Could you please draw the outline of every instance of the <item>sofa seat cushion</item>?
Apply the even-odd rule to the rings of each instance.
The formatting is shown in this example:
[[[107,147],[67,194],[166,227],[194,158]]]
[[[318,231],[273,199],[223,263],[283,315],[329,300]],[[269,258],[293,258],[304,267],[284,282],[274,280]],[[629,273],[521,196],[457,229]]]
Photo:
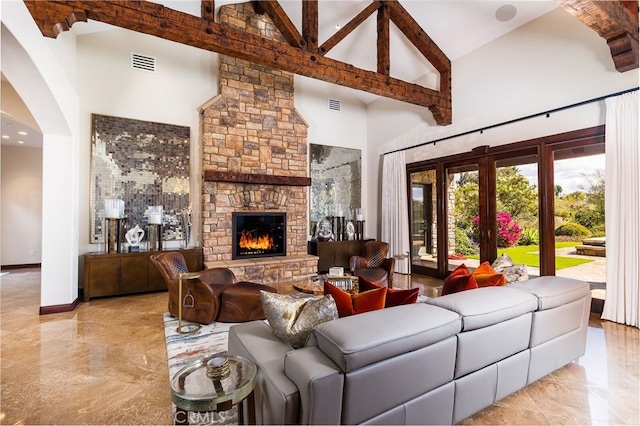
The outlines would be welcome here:
[[[455,312],[462,316],[462,322],[463,332],[489,326],[504,321],[514,318],[537,309],[538,301],[534,295],[513,288],[489,286],[429,299],[427,303]]]
[[[542,276],[525,281],[509,284],[509,288],[521,290],[534,295],[538,298],[538,310],[542,310],[551,309],[577,300],[587,296],[590,292],[590,287],[588,283],[580,280],[570,278],[554,276]]]
[[[264,291],[276,293],[276,289],[270,286],[251,282],[243,281],[227,286],[222,290],[220,298],[220,312],[216,321],[234,323],[265,319],[265,315],[262,306],[260,292]]]
[[[346,373],[380,361],[433,344],[458,333],[461,329],[460,316],[454,312],[421,303],[409,304],[342,318],[320,324],[312,330],[307,345],[316,345]]]
[[[378,267],[366,267],[368,268],[363,268],[353,271],[353,275],[363,278],[367,280],[380,286],[386,287],[388,286],[389,276],[388,272],[384,268]]]

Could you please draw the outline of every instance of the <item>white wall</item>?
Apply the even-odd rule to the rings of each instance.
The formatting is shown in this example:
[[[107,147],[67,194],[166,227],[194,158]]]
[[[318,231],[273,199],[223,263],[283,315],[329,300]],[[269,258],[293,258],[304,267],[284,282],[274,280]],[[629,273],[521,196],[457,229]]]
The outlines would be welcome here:
[[[606,41],[562,9],[557,9],[455,61],[452,66],[453,125],[435,127],[431,114],[423,115],[418,108],[409,106],[404,112],[388,100],[375,101],[368,109],[369,179],[377,179],[381,172],[381,156],[386,152],[453,135],[595,98],[638,86],[638,69],[622,73],[615,70]],[[543,117],[458,138],[405,151],[408,163],[469,151],[476,146],[485,145],[494,146],[604,124],[603,102],[553,114],[550,118]],[[378,212],[379,193],[369,198],[369,210]]]
[[[217,54],[121,29],[107,31],[78,36],[77,85],[80,101],[80,128],[81,140],[80,155],[81,197],[79,223],[81,253],[102,250],[104,245],[89,244],[89,222],[91,134],[91,113],[185,126],[191,128],[191,200],[193,208],[193,221],[192,244],[200,245],[201,159],[200,126],[199,107],[218,93],[218,75]],[[156,57],[156,73],[132,69],[130,63],[130,52]],[[180,242],[166,242],[167,248]]]
[[[2,22],[2,71],[32,114],[43,135],[43,155],[42,242],[42,269],[40,306],[68,305],[77,299],[78,261],[78,236],[77,232],[78,210],[78,101],[75,90],[68,77],[67,66],[58,62],[58,57],[43,38],[22,1],[5,1],[0,4],[0,18]],[[61,38],[60,43],[74,45],[75,37]],[[66,52],[74,52],[74,47],[67,47]]]
[[[1,240],[2,265],[20,265],[41,263],[42,255],[42,149],[17,147],[3,146],[1,162],[1,214],[2,219]]]
[[[321,81],[296,75],[294,79],[294,98],[297,111],[301,114],[309,126],[307,140],[309,144],[336,146],[361,150],[362,160],[362,180],[361,197],[362,207],[366,206],[369,192],[375,191],[375,180],[371,185],[369,180],[364,178],[368,169],[367,126],[366,105],[356,97],[353,90]],[[341,100],[341,112],[329,110],[328,105],[328,98]]]

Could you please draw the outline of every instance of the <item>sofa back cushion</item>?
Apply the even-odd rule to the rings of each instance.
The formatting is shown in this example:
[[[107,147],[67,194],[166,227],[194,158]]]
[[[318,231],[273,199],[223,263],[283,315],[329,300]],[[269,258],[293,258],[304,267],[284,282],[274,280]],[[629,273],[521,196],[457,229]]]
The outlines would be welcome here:
[[[536,310],[538,306],[538,298],[532,294],[504,286],[497,287],[490,286],[428,299],[427,303],[458,313],[462,316],[463,331],[467,331],[490,326],[497,323],[505,321]]]
[[[316,345],[346,373],[386,359],[427,346],[456,334],[461,330],[460,316],[454,312],[421,303],[417,303],[379,310],[342,318],[318,325],[311,332],[307,345]]]

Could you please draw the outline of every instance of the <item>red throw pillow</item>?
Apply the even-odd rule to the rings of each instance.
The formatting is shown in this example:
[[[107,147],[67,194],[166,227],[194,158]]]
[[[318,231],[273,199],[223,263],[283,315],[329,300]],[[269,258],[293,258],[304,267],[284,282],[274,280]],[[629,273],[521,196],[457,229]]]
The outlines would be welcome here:
[[[501,286],[506,284],[506,278],[504,274],[496,273],[495,271],[488,262],[483,262],[480,266],[473,271],[472,275],[475,279],[479,287],[494,286]]]
[[[384,287],[375,290],[354,294],[353,295],[342,290],[329,283],[324,282],[324,295],[330,294],[335,299],[339,317],[343,317],[384,308],[387,291]]]
[[[391,289],[387,288],[387,291],[385,304],[385,308],[407,304],[416,303],[420,290],[419,288],[407,289]],[[358,285],[360,292],[385,288],[360,277],[359,276]]]
[[[446,278],[443,285],[442,294],[443,296],[447,294],[454,293],[466,290],[478,288],[478,284],[465,264],[461,264]]]

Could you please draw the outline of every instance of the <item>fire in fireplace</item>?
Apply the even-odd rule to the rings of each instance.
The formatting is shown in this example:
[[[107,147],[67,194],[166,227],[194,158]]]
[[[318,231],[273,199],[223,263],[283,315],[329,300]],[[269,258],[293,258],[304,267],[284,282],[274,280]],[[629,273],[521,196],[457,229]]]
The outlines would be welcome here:
[[[232,242],[233,250],[231,259],[253,258],[257,257],[280,256],[286,256],[286,213],[282,212],[275,213],[257,212],[233,212],[232,217],[233,237]]]

